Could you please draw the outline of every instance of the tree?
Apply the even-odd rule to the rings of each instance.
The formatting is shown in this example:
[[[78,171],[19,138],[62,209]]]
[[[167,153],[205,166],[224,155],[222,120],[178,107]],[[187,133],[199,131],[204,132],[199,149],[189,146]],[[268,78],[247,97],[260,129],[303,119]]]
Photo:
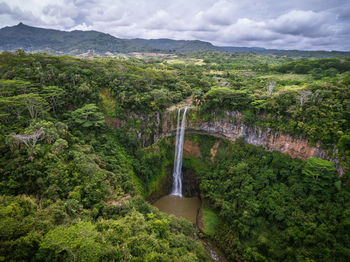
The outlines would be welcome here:
[[[30,94],[25,94],[17,96],[17,99],[23,102],[27,109],[29,113],[31,118],[35,120],[46,112],[46,108],[47,104],[46,102],[40,95],[32,93],[28,93]]]
[[[335,174],[336,169],[334,163],[318,158],[313,157],[306,160],[305,166],[302,170],[302,174],[305,175],[304,181],[308,184],[308,186],[312,191],[316,191],[321,192],[323,197],[327,197],[330,193],[330,189],[334,189],[334,184],[337,178],[336,173]]]
[[[0,116],[2,120],[10,123],[13,119],[14,114],[17,121],[21,118],[24,113],[26,109],[24,105],[20,99],[19,100],[17,96],[14,96],[10,97],[0,97],[0,107],[1,111]]]
[[[205,98],[205,102],[204,107],[209,109],[222,108],[232,109],[244,107],[244,105],[246,105],[248,101],[248,95],[247,91],[243,90],[233,90],[228,88],[220,87],[213,87],[206,93]]]
[[[266,91],[268,96],[269,96],[271,95],[273,91],[275,86],[276,86],[276,81],[273,81],[269,82],[267,89],[267,91]]]
[[[312,92],[307,90],[299,90],[301,91],[297,91],[297,92],[299,96],[298,95],[299,104],[302,108],[303,107],[305,103],[309,101],[310,97],[312,94]]]
[[[306,160],[306,163],[302,171],[303,174],[307,176],[311,177],[314,179],[325,179],[332,178],[335,174],[335,168],[333,163],[322,159],[313,157]]]
[[[32,92],[36,90],[36,89],[33,84],[27,81],[19,80],[6,80],[0,79],[0,96],[4,97],[8,97]]]
[[[68,142],[65,140],[61,138],[60,138],[58,139],[57,139],[53,145],[54,152],[57,154],[64,150],[64,149],[68,147]]]
[[[42,96],[47,100],[51,107],[54,113],[56,113],[56,110],[60,103],[60,100],[65,93],[65,92],[63,89],[56,86],[43,86],[42,91]]]
[[[342,135],[338,141],[337,145],[337,149],[338,148],[340,152],[348,154],[350,154],[350,135],[343,135],[343,137]]]
[[[71,118],[70,120],[72,124],[79,127],[80,126],[86,128],[99,128],[105,125],[104,117],[103,115],[95,104],[88,104],[70,113]]]
[[[158,110],[160,109],[162,110],[167,107],[172,99],[170,92],[167,89],[163,88],[161,89],[156,89],[152,90],[150,94],[153,99],[153,100],[151,103],[153,107],[154,110]]]
[[[99,234],[96,230],[94,225],[90,222],[81,221],[77,223],[68,227],[64,226],[58,227],[48,232],[41,243],[40,248],[43,249],[49,249],[54,250],[56,254],[62,254],[63,251],[68,253],[71,257],[73,261],[99,261],[99,253],[102,248],[101,244],[97,242]]]
[[[45,135],[45,132],[41,129],[39,129],[30,134],[26,134],[22,135],[18,134],[13,134],[9,136],[13,138],[13,139],[14,140],[10,139],[7,141],[11,144],[19,143],[20,142],[24,143],[27,147],[35,147],[36,143],[41,140],[44,139]]]

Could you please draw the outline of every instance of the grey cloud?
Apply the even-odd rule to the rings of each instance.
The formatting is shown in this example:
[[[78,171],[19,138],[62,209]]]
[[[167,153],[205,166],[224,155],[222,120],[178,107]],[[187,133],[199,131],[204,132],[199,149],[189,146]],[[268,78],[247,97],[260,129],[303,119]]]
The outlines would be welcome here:
[[[271,48],[294,49],[330,49],[349,50],[350,29],[350,3],[346,0],[335,0],[331,1],[323,0],[297,0],[291,1],[269,0],[258,1],[254,0],[237,1],[231,0],[135,0],[131,1],[113,0],[78,0],[70,1],[66,0],[46,1],[29,0],[25,2],[18,0],[0,0],[0,26],[12,25],[21,21],[30,25],[51,28],[70,30],[97,30],[122,38],[162,38],[185,39],[199,39],[219,45],[257,46]]]
[[[226,26],[231,24],[235,21],[238,10],[238,6],[231,1],[221,0],[212,5],[211,7],[206,10],[201,11],[197,14],[197,18],[198,20],[202,20],[208,23],[221,26]]]
[[[338,19],[345,20],[350,20],[350,3],[346,6],[345,6],[339,10],[339,12],[337,16]]]
[[[300,35],[312,37],[316,37],[324,35],[327,35],[332,33],[331,29],[329,25],[329,21],[332,20],[332,15],[324,12],[320,13],[316,13],[312,11],[293,10],[276,18],[269,21],[267,28],[279,33],[283,34]]]
[[[12,11],[9,6],[5,3],[0,3],[0,14],[8,14],[12,12]]]
[[[33,21],[37,19],[32,13],[31,11],[23,11],[18,7],[12,8],[7,4],[3,2],[0,2],[0,14],[6,14],[11,17],[22,20],[23,21]]]

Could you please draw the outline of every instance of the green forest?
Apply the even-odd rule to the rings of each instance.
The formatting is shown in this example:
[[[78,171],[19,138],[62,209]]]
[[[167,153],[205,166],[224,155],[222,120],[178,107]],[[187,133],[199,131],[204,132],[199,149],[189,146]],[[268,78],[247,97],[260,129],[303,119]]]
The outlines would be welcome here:
[[[350,261],[350,58],[308,58],[242,53],[209,52],[173,53],[162,56],[145,56],[138,58],[131,56],[78,58],[67,56],[54,56],[43,53],[29,54],[19,50],[15,52],[1,52],[0,58],[0,261],[210,261],[207,251],[198,240],[199,236],[219,249],[228,261]],[[199,229],[183,218],[166,215],[146,201],[148,196],[158,190],[167,166],[172,164],[174,156],[173,137],[155,140],[155,134],[160,132],[164,115],[173,107],[176,109],[190,100],[190,109],[196,111],[204,121],[215,118],[226,112],[241,112],[244,124],[283,132],[309,141],[310,145],[321,144],[322,149],[328,150],[328,159],[337,159],[337,164],[320,158],[292,159],[286,154],[247,144],[241,138],[234,142],[205,135],[186,135],[187,139],[200,147],[201,156],[184,156],[183,167],[194,170],[199,183],[204,216],[208,228]],[[211,148],[219,140],[215,159],[211,160]]]
[[[313,158],[303,161],[291,158],[278,152],[268,152],[261,148],[246,144],[241,140],[235,143],[221,142],[216,156],[214,165],[208,166],[202,163],[208,163],[208,158],[199,160],[190,158],[186,166],[195,168],[198,172],[201,183],[202,198],[215,210],[220,220],[215,231],[210,233],[209,237],[223,250],[232,261],[347,261],[349,257],[349,229],[350,195],[348,191],[342,188],[344,181],[337,178],[333,164],[325,160]],[[202,143],[205,138],[191,138]]]

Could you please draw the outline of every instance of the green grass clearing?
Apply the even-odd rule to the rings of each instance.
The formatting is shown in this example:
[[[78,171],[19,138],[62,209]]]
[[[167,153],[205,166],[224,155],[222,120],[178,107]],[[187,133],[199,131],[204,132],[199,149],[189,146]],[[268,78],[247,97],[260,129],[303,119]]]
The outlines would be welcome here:
[[[219,219],[217,215],[213,210],[206,207],[203,207],[202,210],[202,216],[203,228],[203,232],[207,235],[211,236],[214,235],[216,230],[215,229],[219,222]]]

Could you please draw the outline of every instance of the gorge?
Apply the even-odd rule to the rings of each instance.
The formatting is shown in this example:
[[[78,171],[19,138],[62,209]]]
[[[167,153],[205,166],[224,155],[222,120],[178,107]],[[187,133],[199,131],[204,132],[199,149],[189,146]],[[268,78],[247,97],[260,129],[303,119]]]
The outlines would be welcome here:
[[[199,109],[187,102],[188,109],[186,123],[186,133],[189,134],[193,133],[209,135],[226,139],[231,141],[235,141],[239,138],[243,138],[246,143],[262,147],[269,151],[278,151],[288,155],[293,158],[306,159],[313,157],[328,160],[336,164],[338,175],[341,176],[344,172],[343,167],[339,164],[339,160],[334,156],[335,150],[334,145],[324,145],[319,141],[313,144],[307,139],[299,135],[293,135],[266,127],[266,128],[255,126],[247,123],[243,119],[242,113],[238,111],[221,111],[213,112],[208,116],[203,117]],[[161,117],[158,113],[149,118],[139,115],[135,115],[131,118],[139,119],[152,126],[152,135],[147,135],[142,132],[143,128],[139,128],[138,136],[145,146],[149,145],[165,137],[173,136],[177,136],[177,121],[176,123],[177,108],[170,108]]]
[[[177,120],[174,160],[172,186],[172,190],[170,194],[162,197],[156,201],[153,205],[157,207],[159,210],[169,214],[186,218],[194,224],[197,224],[197,218],[201,205],[200,199],[196,196],[188,197],[183,196],[183,190],[182,192],[183,184],[182,164],[183,156],[183,150],[185,130],[186,118],[187,107],[184,107],[181,122],[180,120],[182,107],[178,109]],[[190,192],[191,195],[194,192]]]
[[[209,120],[206,121],[201,119],[199,113],[195,108],[189,112],[186,128],[186,133],[196,132],[221,137],[233,141],[239,138],[244,138],[245,142],[257,146],[261,146],[270,151],[276,150],[282,153],[285,153],[294,158],[306,159],[312,157],[316,157],[335,161],[329,155],[327,150],[322,148],[320,142],[319,142],[312,146],[307,139],[293,135],[287,134],[283,132],[273,130],[269,128],[262,128],[244,123],[241,113],[236,111],[232,112],[225,111]],[[172,119],[169,115],[165,114],[163,118],[163,122],[161,132],[159,136],[156,136],[155,140],[164,137],[173,135],[175,128]]]
[[[142,144],[147,146],[164,141],[175,148],[174,157],[173,185],[176,185],[179,164],[179,144],[183,144],[183,149],[186,174],[193,168],[195,179],[187,177],[187,182],[181,185],[188,189],[194,181],[198,180],[198,184],[202,184],[203,179],[208,171],[216,168],[215,162],[217,151],[222,151],[227,145],[226,141],[237,143],[243,142],[273,152],[279,152],[292,158],[304,160],[311,159],[324,159],[335,163],[339,178],[345,171],[334,156],[334,145],[325,145],[320,142],[313,143],[300,135],[290,134],[267,127],[262,127],[248,123],[241,112],[237,111],[218,110],[203,114],[199,108],[190,103],[188,98],[184,103],[170,108],[161,114],[154,112],[152,117],[138,116],[142,121],[152,127],[152,133],[143,133],[144,127],[138,127],[138,136]],[[208,214],[203,215],[203,211],[213,214],[212,210],[205,210],[205,206],[222,205],[210,203],[214,200],[205,192],[199,191],[199,185],[197,191],[200,200],[196,197],[181,197],[174,195],[167,195],[170,191],[163,191],[153,204],[165,213],[186,218],[198,226],[201,233],[208,236],[208,226]],[[216,233],[219,238],[225,237],[227,229],[221,229]],[[197,167],[198,163],[207,163],[209,169],[202,170]],[[186,118],[180,118],[183,107],[188,107]],[[168,182],[158,184],[162,187],[169,188],[170,179],[164,178]],[[218,247],[226,244],[217,238],[214,245]],[[204,151],[201,147],[211,141]],[[187,134],[182,142],[182,131]],[[226,154],[235,154],[230,149]],[[210,219],[216,220],[215,214]],[[231,251],[225,251],[226,255]],[[212,247],[209,243],[208,248]],[[174,186],[171,191],[174,192]],[[222,159],[221,155],[218,160]]]
[[[13,261],[209,261],[212,257],[198,240],[206,241],[219,249],[229,261],[349,261],[350,174],[349,170],[350,150],[350,88],[350,59],[307,59],[265,56],[250,54],[201,53],[139,58],[106,58],[82,59],[44,54],[27,54],[20,50],[15,53],[3,52],[0,56],[0,171],[0,260]],[[168,209],[185,214],[192,213],[187,219],[163,213]],[[185,201],[190,208],[182,210]]]

